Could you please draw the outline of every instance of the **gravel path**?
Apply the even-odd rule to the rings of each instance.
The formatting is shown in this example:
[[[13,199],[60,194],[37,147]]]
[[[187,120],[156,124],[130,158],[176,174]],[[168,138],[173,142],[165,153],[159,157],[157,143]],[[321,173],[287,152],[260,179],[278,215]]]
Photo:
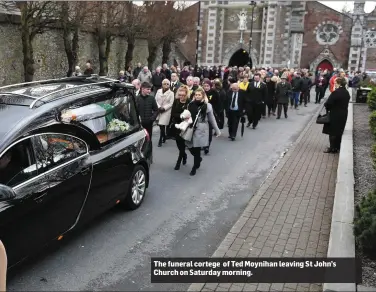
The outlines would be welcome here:
[[[361,199],[365,195],[376,186],[376,173],[373,168],[370,156],[371,147],[373,143],[373,139],[370,131],[369,122],[368,124],[370,111],[366,104],[354,104],[353,110],[354,118],[353,130],[354,152],[354,158],[355,196],[355,204],[357,204]],[[356,253],[358,257],[362,259],[362,265],[363,269],[362,274],[362,285],[367,286],[376,287],[376,261],[374,258],[373,260],[364,255],[357,249]]]

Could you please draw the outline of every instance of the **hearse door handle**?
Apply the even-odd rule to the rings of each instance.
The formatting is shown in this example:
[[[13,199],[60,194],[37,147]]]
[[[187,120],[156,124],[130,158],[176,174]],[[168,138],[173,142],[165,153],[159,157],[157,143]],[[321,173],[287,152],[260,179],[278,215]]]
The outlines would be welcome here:
[[[42,202],[44,197],[47,195],[47,192],[44,193],[36,198],[34,199],[36,203],[41,203]]]
[[[90,167],[86,167],[82,169],[81,172],[82,175],[88,175],[90,172]]]

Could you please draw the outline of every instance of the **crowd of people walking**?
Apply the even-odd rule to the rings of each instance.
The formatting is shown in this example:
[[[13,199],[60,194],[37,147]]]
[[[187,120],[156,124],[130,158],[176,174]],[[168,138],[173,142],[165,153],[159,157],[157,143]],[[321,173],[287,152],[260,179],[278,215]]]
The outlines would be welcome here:
[[[143,126],[152,135],[153,122],[158,124],[160,131],[160,135],[157,146],[161,148],[168,139],[172,139],[176,141],[178,156],[174,170],[179,170],[181,165],[187,163],[187,149],[193,157],[193,166],[190,174],[194,176],[201,165],[202,159],[201,153],[209,154],[214,134],[219,137],[226,124],[228,128],[228,138],[232,141],[236,140],[240,122],[247,123],[247,127],[257,128],[260,121],[266,118],[275,117],[278,121],[283,115],[287,120],[289,105],[291,110],[298,110],[302,106],[307,107],[310,102],[311,88],[315,87],[316,94],[315,104],[321,103],[328,88],[332,93],[339,87],[348,86],[348,76],[342,69],[331,72],[322,69],[312,73],[305,69],[290,69],[274,70],[270,68],[251,69],[250,67],[239,67],[201,68],[197,66],[191,69],[187,66],[181,70],[173,66],[169,68],[166,64],[152,72],[148,67],[139,65],[133,71],[129,67],[127,72],[120,72],[119,80],[132,83],[136,89],[137,101]],[[338,149],[338,138],[331,138],[331,149]],[[335,82],[341,77],[342,82]],[[325,132],[330,132],[327,125]]]

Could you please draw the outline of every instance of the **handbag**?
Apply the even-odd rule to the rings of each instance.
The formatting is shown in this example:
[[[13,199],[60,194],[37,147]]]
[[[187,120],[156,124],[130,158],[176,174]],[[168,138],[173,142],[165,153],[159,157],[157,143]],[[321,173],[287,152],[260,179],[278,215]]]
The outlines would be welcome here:
[[[330,117],[328,113],[327,113],[323,115],[319,114],[316,120],[316,123],[319,124],[329,124],[330,122]]]
[[[193,138],[194,130],[199,116],[201,111],[201,107],[197,114],[194,122],[192,126],[193,127],[188,127],[184,132],[180,133],[180,136],[186,141],[191,142]]]

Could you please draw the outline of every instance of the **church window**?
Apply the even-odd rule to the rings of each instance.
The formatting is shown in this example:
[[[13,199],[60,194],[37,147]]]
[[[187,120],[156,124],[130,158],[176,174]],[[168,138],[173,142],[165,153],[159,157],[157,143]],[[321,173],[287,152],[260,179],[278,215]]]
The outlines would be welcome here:
[[[371,31],[367,31],[365,35],[365,46],[369,48],[376,48],[376,31],[375,31],[369,30]]]
[[[334,23],[327,23],[323,23],[318,25],[315,30],[316,36],[316,41],[321,45],[333,45],[337,43],[342,32],[342,30],[341,26]]]

